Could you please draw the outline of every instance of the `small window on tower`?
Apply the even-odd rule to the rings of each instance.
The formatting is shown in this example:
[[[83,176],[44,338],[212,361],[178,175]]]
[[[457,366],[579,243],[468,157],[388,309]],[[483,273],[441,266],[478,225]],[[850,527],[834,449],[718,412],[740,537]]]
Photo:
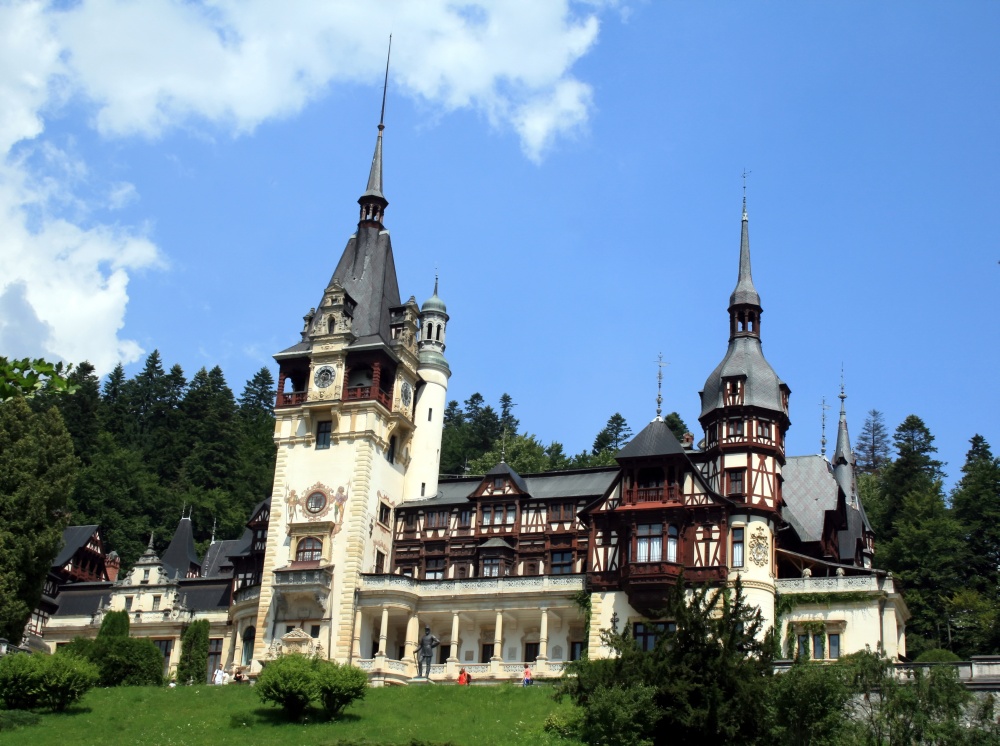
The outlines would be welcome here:
[[[744,528],[734,528],[732,532],[732,565],[734,568],[739,567],[743,567],[744,563]]]
[[[379,510],[379,515],[378,519],[381,524],[388,526],[390,521],[391,515],[391,510],[390,506],[384,503],[380,503]]]
[[[436,331],[436,341],[440,342],[441,340],[441,329],[442,325],[439,324]]]
[[[729,485],[728,496],[743,496],[745,493],[744,478],[744,469],[733,469],[727,471]]]
[[[316,449],[326,449],[330,448],[331,443],[332,421],[321,421],[317,423]]]
[[[376,549],[375,555],[375,559],[374,570],[375,574],[383,574],[385,570],[385,564],[386,554]]]

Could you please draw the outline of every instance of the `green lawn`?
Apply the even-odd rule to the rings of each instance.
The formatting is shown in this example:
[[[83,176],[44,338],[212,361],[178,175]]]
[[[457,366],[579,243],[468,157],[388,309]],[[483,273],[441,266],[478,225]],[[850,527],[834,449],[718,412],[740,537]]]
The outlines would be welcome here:
[[[38,746],[128,746],[132,744],[218,745],[222,744],[302,746],[349,744],[408,744],[413,740],[460,746],[574,744],[542,730],[546,717],[555,711],[568,712],[571,705],[552,701],[550,686],[522,687],[509,685],[460,687],[449,685],[369,689],[365,699],[350,706],[339,721],[323,722],[316,712],[300,725],[281,720],[279,708],[263,705],[249,686],[230,685],[221,687],[125,688],[91,690],[77,707],[64,714],[44,714],[40,724],[0,734],[0,745],[12,744]]]

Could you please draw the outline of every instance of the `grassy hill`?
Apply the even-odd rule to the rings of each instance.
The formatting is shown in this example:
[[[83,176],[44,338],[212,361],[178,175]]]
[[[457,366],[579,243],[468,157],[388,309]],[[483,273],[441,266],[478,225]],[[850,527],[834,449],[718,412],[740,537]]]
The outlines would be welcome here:
[[[324,722],[317,711],[300,724],[284,721],[278,708],[263,705],[249,686],[232,685],[167,688],[124,688],[91,690],[77,707],[63,714],[43,714],[40,724],[0,734],[0,746],[11,744],[41,746],[130,746],[134,744],[217,746],[224,744],[302,746],[406,745],[414,741],[461,746],[574,745],[542,730],[549,714],[570,711],[570,705],[551,700],[552,687],[486,686],[461,687],[446,685],[370,689],[365,699],[349,707],[340,721]]]

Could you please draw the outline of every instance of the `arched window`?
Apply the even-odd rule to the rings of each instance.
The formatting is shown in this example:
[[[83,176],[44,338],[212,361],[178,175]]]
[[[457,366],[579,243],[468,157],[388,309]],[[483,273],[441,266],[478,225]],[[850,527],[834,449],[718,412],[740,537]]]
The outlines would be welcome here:
[[[436,336],[436,341],[440,342],[441,340],[441,336],[442,324],[437,325]]]
[[[252,626],[244,630],[242,646],[242,665],[246,666],[251,664],[253,659],[253,651],[255,639],[255,628]]]
[[[425,329],[425,333],[424,338],[428,340],[433,339],[433,324],[427,324]]]
[[[678,538],[678,530],[676,526],[670,525],[667,532],[667,554],[666,561],[675,563],[677,562]]]
[[[320,560],[322,553],[322,541],[312,537],[307,537],[298,542],[296,554],[296,561],[307,561]]]

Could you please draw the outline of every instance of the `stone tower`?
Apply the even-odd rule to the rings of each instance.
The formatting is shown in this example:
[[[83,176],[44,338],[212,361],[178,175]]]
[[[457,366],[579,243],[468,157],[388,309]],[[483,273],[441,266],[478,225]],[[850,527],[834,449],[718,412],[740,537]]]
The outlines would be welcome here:
[[[275,435],[277,459],[256,625],[254,659],[259,662],[290,649],[342,660],[350,656],[355,597],[363,573],[389,572],[393,508],[403,500],[408,485],[436,491],[445,393],[449,371],[443,357],[445,308],[435,294],[422,313],[413,297],[401,304],[390,237],[382,222],[388,203],[382,191],[382,149],[384,124],[380,123],[367,186],[360,198],[358,230],[351,236],[317,306],[306,313],[300,342],[275,355],[279,368]],[[421,315],[427,328],[435,326],[434,341],[417,341]]]
[[[738,280],[728,307],[730,327],[728,349],[722,361],[709,376],[701,393],[702,410],[699,418],[705,433],[705,475],[714,490],[732,500],[736,505],[730,514],[731,569],[730,580],[741,577],[749,600],[760,607],[768,624],[773,624],[775,565],[775,530],[781,518],[781,470],[785,462],[784,441],[789,424],[788,407],[789,388],[776,374],[764,357],[761,347],[761,302],[752,280],[746,202],[744,196]]]

